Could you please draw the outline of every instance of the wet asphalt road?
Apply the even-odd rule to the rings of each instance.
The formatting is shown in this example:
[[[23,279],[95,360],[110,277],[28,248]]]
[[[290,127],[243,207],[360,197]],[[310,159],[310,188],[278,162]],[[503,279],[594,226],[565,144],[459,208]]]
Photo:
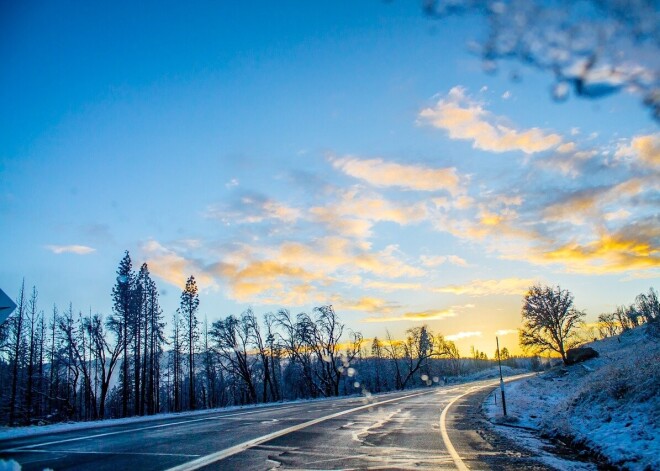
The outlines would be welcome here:
[[[24,470],[113,470],[224,469],[229,470],[314,469],[546,469],[512,444],[488,435],[480,418],[480,399],[474,394],[461,397],[447,410],[444,440],[440,416],[447,404],[465,393],[494,382],[488,381],[408,391],[362,398],[349,398],[285,404],[157,420],[9,440],[0,440],[0,458],[17,460]],[[447,446],[447,438],[455,450],[454,457]]]

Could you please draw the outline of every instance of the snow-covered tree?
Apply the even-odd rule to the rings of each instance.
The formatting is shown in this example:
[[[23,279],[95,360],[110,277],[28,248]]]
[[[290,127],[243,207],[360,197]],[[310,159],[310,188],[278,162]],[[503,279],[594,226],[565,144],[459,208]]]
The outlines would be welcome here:
[[[586,313],[576,310],[573,306],[573,295],[567,290],[562,290],[559,286],[555,287],[536,285],[531,287],[524,297],[522,311],[523,325],[520,331],[520,344],[525,349],[537,353],[552,351],[558,353],[566,363],[566,351],[580,343],[577,332]]]

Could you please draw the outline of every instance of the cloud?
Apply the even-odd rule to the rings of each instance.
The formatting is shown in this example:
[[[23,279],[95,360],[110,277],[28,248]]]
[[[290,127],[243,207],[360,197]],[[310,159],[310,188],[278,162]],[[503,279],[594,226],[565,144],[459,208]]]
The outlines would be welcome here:
[[[92,253],[96,251],[96,249],[88,246],[80,245],[46,245],[45,248],[56,254],[71,253],[79,255],[86,255]]]
[[[428,256],[424,255],[420,257],[420,259],[423,265],[429,267],[436,267],[448,263],[454,265],[463,267],[467,267],[468,263],[462,258],[456,255],[436,256]]]
[[[504,336],[514,334],[518,334],[518,329],[504,329],[500,330],[497,330],[495,333],[496,336]]]
[[[330,222],[340,218],[346,218],[371,221],[375,222],[388,221],[403,225],[424,221],[430,215],[425,201],[409,204],[388,200],[377,194],[363,191],[359,186],[346,190],[336,191],[337,200],[323,207],[312,207],[309,212],[321,218],[325,218]]]
[[[297,265],[283,263],[280,259],[246,260],[236,263],[225,261],[216,263],[208,268],[208,273],[213,276],[220,277],[229,291],[230,297],[236,300],[246,302],[257,302],[271,304],[291,304],[298,305],[313,302],[321,297],[314,282],[320,282],[326,284],[331,282],[331,278],[322,272],[303,268]]]
[[[458,86],[451,89],[445,98],[440,99],[434,107],[423,109],[419,115],[420,121],[437,128],[447,130],[451,139],[470,140],[475,148],[493,152],[520,151],[529,154],[545,151],[558,146],[562,143],[562,138],[557,134],[549,133],[537,128],[521,130],[506,124],[503,117],[495,116],[484,108],[483,104],[468,96],[465,88]]]
[[[330,297],[325,293],[318,290],[312,284],[299,284],[297,285],[290,285],[283,289],[278,290],[272,293],[274,297],[263,297],[259,299],[260,303],[268,305],[291,306],[316,305],[325,304]],[[254,301],[254,299],[249,298],[244,301],[249,302]]]
[[[455,334],[445,336],[445,339],[450,341],[454,341],[466,338],[475,337],[479,337],[483,334],[482,333],[481,331],[469,331],[465,332],[459,332]]]
[[[376,313],[374,312],[387,313],[392,311],[392,310],[400,307],[400,305],[396,303],[373,297],[363,297],[356,301],[339,301],[337,304],[339,308],[347,310],[369,312]]]
[[[405,225],[419,223],[429,219],[431,215],[431,209],[428,202],[424,200],[410,203],[390,200],[370,191],[366,191],[361,187],[357,186],[349,189],[334,190],[330,193],[335,197],[323,206],[312,206],[307,212],[310,221],[322,224],[325,228],[326,232],[346,237],[366,239],[372,236],[374,224],[380,222],[391,222],[401,225]]]
[[[385,291],[414,290],[420,290],[424,286],[420,283],[400,282],[374,281],[369,281],[365,283],[364,282],[363,287],[369,289],[375,289]]]
[[[369,220],[352,217],[344,217],[333,207],[314,207],[309,210],[310,214],[315,221],[324,225],[330,231],[341,236],[358,238],[359,239],[366,239],[372,235],[373,222]]]
[[[642,272],[638,271],[630,273],[620,280],[625,282],[630,281],[644,279],[651,279],[660,278],[660,268],[655,269],[651,269],[647,271]]]
[[[436,288],[432,291],[444,293],[450,293],[458,295],[480,296],[495,295],[523,295],[534,283],[534,279],[507,278],[497,280],[493,279],[489,280],[475,280],[463,285],[450,285]]]
[[[388,322],[411,321],[420,321],[439,320],[451,317],[455,317],[457,314],[455,310],[451,309],[439,310],[430,310],[415,312],[407,312],[400,315],[388,316],[374,316],[363,319],[363,322],[371,323]]]
[[[574,150],[574,143],[570,143],[561,145],[557,148],[557,152],[540,159],[535,162],[538,166],[545,170],[555,171],[567,177],[575,178],[583,172],[583,169],[590,160],[598,155],[598,150],[594,149],[582,150]]]
[[[244,224],[259,223],[266,220],[277,220],[288,223],[292,223],[301,217],[301,211],[298,209],[268,198],[266,196],[254,193],[245,193],[241,196],[230,205],[212,205],[208,207],[204,213],[207,218],[218,219],[227,224]]]
[[[206,273],[203,267],[196,260],[188,259],[165,247],[155,240],[151,240],[141,245],[142,256],[146,259],[150,272],[154,275],[177,287],[183,288],[189,276],[194,276],[200,289],[213,288],[218,288],[213,277]]]
[[[282,265],[292,267],[305,267],[307,271],[319,274],[329,283],[339,280],[351,280],[354,275],[362,273],[388,278],[410,277],[421,276],[425,273],[422,269],[407,264],[398,257],[399,251],[397,246],[391,245],[380,251],[373,251],[369,244],[340,237],[330,236],[315,240],[311,243],[291,242],[286,242],[272,253],[264,255],[271,260],[275,260]]]
[[[333,166],[348,175],[367,182],[378,187],[397,187],[408,190],[427,191],[438,191],[445,190],[453,194],[458,194],[461,190],[459,176],[455,168],[432,168],[415,165],[406,165],[385,161],[381,159],[361,159],[351,156],[331,159]]]
[[[575,143],[573,142],[566,142],[557,147],[557,151],[561,153],[569,153],[574,151],[576,147]]]
[[[640,178],[634,178],[614,185],[583,189],[569,194],[563,197],[557,202],[547,206],[543,212],[544,219],[548,221],[570,221],[576,224],[583,224],[588,222],[588,217],[599,217],[602,208],[610,203],[616,202],[620,204],[623,199],[632,197],[641,194],[646,188],[646,181]]]
[[[631,139],[628,143],[624,142],[619,144],[615,153],[615,158],[634,158],[641,164],[648,167],[660,167],[660,132],[654,134],[637,136]]]
[[[144,244],[142,248],[152,271],[156,276],[178,286],[182,285],[191,273],[205,286],[226,289],[228,297],[238,301],[262,304],[291,305],[312,304],[331,301],[341,302],[341,298],[334,294],[329,294],[330,287],[335,290],[342,285],[354,287],[362,284],[362,275],[366,274],[378,279],[372,281],[374,287],[380,282],[383,289],[390,288],[383,279],[422,276],[425,271],[404,262],[397,246],[391,245],[381,250],[373,250],[369,243],[333,236],[329,236],[308,242],[287,241],[275,246],[235,244],[208,252],[208,247],[194,249],[209,254],[203,261],[188,256],[189,248],[176,243],[168,248],[153,240]],[[384,311],[400,306],[390,303],[376,303],[373,297],[364,297],[359,301],[351,302],[348,309],[372,311],[376,309]],[[216,261],[209,260],[212,255]]]
[[[658,243],[660,239],[660,221],[656,218],[635,223],[613,232],[603,232],[593,239],[585,242],[573,241],[549,247],[545,250],[540,249],[534,256],[535,260],[540,263],[562,263],[568,272],[573,272],[591,274],[599,274],[633,270],[648,269],[660,267],[660,249]]]

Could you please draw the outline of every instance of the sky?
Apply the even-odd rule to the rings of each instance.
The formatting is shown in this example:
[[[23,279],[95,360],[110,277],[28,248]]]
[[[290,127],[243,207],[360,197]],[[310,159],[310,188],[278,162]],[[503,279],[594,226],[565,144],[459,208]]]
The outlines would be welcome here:
[[[109,314],[118,261],[128,249],[135,267],[146,261],[160,289],[165,318],[171,319],[187,276],[194,275],[201,289],[199,314],[211,321],[252,308],[260,314],[286,307],[295,313],[331,303],[347,326],[367,337],[402,336],[407,328],[424,324],[454,341],[465,356],[472,346],[492,356],[497,334],[501,344],[516,352],[522,295],[535,282],[568,288],[589,322],[660,283],[660,134],[637,95],[624,91],[595,101],[572,97],[560,104],[551,99],[552,76],[506,62],[498,73],[484,73],[481,60],[467,46],[483,28],[483,19],[465,16],[435,20],[424,15],[419,1],[239,2],[75,4],[71,2],[4,2],[0,18],[0,288],[14,298],[24,277],[27,286],[38,286],[40,306],[49,312],[52,305]]]

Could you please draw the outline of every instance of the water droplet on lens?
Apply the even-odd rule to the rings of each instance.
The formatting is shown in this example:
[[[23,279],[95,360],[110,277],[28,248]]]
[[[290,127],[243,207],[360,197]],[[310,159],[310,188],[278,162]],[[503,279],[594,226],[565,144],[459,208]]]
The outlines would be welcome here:
[[[497,71],[497,65],[495,61],[491,60],[484,60],[482,63],[482,67],[485,73],[492,74],[496,73]]]
[[[553,86],[552,91],[552,96],[555,101],[560,102],[565,101],[568,97],[570,88],[567,82],[558,82]]]

